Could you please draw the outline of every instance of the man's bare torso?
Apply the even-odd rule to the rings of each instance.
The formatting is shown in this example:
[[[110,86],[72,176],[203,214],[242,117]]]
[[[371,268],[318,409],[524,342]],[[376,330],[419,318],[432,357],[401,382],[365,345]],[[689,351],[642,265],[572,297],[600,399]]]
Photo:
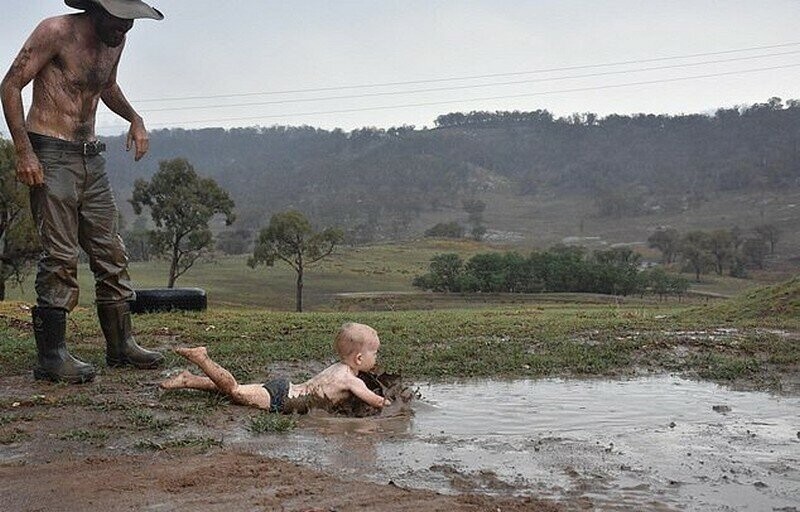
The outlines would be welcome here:
[[[102,93],[116,81],[116,70],[124,44],[114,48],[103,44],[96,36],[90,19],[85,13],[50,18],[42,22],[43,36],[52,38],[51,42],[33,43],[38,44],[55,44],[54,55],[33,80],[33,101],[27,116],[27,127],[29,131],[71,141],[95,140],[95,123],[97,107]],[[36,52],[36,47],[22,51]]]

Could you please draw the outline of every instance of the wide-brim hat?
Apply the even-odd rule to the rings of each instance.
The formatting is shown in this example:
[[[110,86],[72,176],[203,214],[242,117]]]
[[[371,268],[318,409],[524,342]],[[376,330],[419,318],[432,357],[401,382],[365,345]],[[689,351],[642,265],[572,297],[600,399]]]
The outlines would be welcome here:
[[[140,0],[65,0],[65,3],[69,6],[76,9],[87,10],[93,4],[98,5],[110,14],[116,17],[124,19],[135,19],[146,18],[158,20],[162,20],[164,16],[161,12]]]

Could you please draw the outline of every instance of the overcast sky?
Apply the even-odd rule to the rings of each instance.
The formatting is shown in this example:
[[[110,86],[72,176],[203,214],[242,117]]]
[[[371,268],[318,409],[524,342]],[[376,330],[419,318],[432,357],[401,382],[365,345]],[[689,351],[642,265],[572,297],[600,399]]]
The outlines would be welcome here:
[[[257,0],[151,0],[166,16],[165,21],[138,20],[129,35],[119,74],[119,83],[150,129],[168,127],[307,125],[348,130],[363,126],[432,125],[437,115],[454,111],[547,109],[560,116],[575,112],[616,113],[660,113],[709,112],[716,108],[766,101],[769,97],[800,98],[800,0],[401,0],[275,1]],[[16,0],[4,2],[0,27],[0,65],[3,75],[31,30],[44,17],[74,12],[58,0]],[[123,132],[124,124],[106,110],[98,115],[98,132],[107,134]]]

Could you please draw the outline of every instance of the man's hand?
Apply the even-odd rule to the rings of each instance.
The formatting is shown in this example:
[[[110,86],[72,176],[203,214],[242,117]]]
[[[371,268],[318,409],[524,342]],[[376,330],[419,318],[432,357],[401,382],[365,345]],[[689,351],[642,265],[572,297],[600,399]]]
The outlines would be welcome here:
[[[137,118],[132,122],[127,138],[126,147],[126,151],[130,151],[131,147],[135,145],[135,161],[139,161],[149,150],[149,137],[147,131],[141,118]]]
[[[43,168],[37,156],[33,153],[26,155],[17,157],[16,175],[18,180],[24,184],[30,186],[39,186],[44,184],[44,177]]]

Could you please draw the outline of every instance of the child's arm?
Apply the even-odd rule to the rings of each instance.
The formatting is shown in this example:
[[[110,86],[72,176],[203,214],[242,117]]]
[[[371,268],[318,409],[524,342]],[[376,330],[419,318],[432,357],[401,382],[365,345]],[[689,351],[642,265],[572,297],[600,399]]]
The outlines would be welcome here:
[[[363,381],[357,377],[353,377],[350,381],[349,391],[353,393],[357,397],[372,407],[382,408],[392,403],[390,400],[380,396],[369,389]]]

